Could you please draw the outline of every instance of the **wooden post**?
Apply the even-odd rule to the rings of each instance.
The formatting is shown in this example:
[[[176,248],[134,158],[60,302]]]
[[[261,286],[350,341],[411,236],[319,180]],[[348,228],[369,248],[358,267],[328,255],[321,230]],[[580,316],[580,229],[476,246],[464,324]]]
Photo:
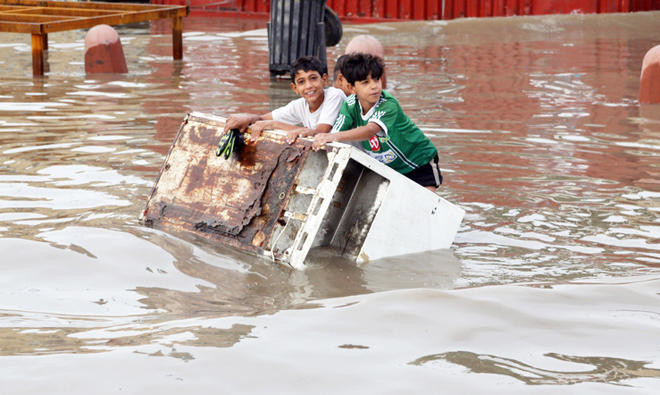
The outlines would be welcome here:
[[[182,59],[183,54],[182,37],[182,32],[183,24],[181,16],[175,16],[172,20],[173,57],[174,60],[178,60]]]
[[[44,73],[44,57],[43,53],[44,47],[44,34],[40,34],[32,33],[32,52],[33,72],[33,76],[42,76]]]
[[[42,35],[43,39],[43,50],[46,51],[48,50],[48,34],[44,34]]]

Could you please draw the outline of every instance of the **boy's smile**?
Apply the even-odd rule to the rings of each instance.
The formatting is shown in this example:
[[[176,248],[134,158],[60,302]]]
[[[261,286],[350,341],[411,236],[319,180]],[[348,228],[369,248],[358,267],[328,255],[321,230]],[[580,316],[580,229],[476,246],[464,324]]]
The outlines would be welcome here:
[[[355,82],[353,86],[353,91],[356,95],[362,108],[363,114],[367,112],[377,103],[380,98],[382,90],[382,83],[381,79],[375,79],[370,75],[364,80]]]
[[[324,87],[327,83],[327,73],[322,76],[316,71],[314,70],[307,71],[301,70],[295,75],[295,78],[291,84],[292,89],[299,95],[305,99],[309,106],[310,112],[313,112],[317,110],[323,102],[324,98]]]

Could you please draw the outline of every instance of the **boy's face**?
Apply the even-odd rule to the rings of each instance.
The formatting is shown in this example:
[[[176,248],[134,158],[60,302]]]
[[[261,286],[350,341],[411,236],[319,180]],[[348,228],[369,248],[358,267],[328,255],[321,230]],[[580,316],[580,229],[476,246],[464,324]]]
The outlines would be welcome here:
[[[296,74],[294,79],[291,84],[292,89],[309,103],[316,103],[323,100],[323,89],[327,82],[327,74],[320,75],[317,71],[307,71],[299,70]]]
[[[377,103],[380,97],[382,90],[382,83],[381,79],[374,79],[370,74],[365,80],[357,81],[352,85],[352,92],[355,93],[363,108],[370,108]]]

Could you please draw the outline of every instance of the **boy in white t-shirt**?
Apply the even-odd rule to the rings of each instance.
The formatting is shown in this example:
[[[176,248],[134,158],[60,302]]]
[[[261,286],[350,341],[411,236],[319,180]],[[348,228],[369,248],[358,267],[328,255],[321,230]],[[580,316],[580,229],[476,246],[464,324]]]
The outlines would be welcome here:
[[[291,87],[301,98],[296,99],[284,106],[276,109],[269,113],[261,115],[247,114],[249,115],[232,116],[227,119],[224,130],[226,132],[231,129],[239,129],[242,133],[249,127],[251,131],[249,141],[255,142],[264,129],[279,129],[287,131],[287,143],[293,143],[298,136],[312,136],[317,134],[330,132],[346,96],[341,90],[333,87],[324,88],[328,82],[328,76],[325,68],[318,58],[307,56],[296,59],[291,69]]]

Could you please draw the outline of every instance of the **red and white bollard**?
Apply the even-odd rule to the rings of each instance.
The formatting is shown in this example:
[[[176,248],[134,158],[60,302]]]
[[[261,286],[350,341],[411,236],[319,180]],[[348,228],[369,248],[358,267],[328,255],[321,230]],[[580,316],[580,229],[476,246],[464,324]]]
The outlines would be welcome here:
[[[107,25],[97,25],[90,29],[85,38],[85,73],[127,73],[128,71],[124,54],[119,36],[115,29]]]
[[[660,45],[657,45],[649,50],[643,58],[640,80],[640,84],[639,99],[640,103],[644,103],[653,104],[660,103]]]

